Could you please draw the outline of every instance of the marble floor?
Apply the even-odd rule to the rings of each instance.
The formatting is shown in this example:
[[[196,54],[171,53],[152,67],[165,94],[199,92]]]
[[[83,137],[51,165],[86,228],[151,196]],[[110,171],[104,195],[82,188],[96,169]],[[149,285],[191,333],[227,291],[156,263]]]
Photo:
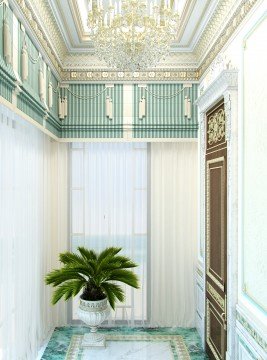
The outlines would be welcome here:
[[[171,328],[130,328],[126,327],[108,328],[99,329],[106,334],[106,348],[97,348],[81,349],[82,335],[88,332],[88,328],[80,326],[73,326],[71,327],[61,327],[55,329],[42,357],[42,360],[117,360],[186,360],[190,359],[195,360],[201,360],[208,359],[201,348],[200,339],[195,329]]]

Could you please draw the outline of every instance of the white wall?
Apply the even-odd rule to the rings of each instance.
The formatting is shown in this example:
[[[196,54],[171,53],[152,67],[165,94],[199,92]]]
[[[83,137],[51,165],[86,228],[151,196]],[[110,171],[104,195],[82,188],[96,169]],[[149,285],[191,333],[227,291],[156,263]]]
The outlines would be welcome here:
[[[238,256],[230,261],[237,261],[238,277],[236,313],[237,319],[236,324],[228,324],[228,326],[236,326],[236,334],[235,349],[230,353],[235,354],[233,360],[242,359],[267,358],[267,257],[267,229],[265,224],[267,217],[266,179],[267,133],[267,83],[267,53],[266,49],[267,37],[267,0],[259,2],[246,20],[224,48],[202,79],[200,88],[203,93],[223,70],[230,67],[238,70],[238,116],[233,120],[232,129],[236,127],[238,135],[230,145],[230,150],[234,166],[233,173],[234,179],[228,179],[230,188],[238,205],[238,210],[234,209],[234,213],[230,225],[238,235],[231,240],[238,242]],[[200,263],[200,270],[202,270],[202,254],[204,250],[204,238],[200,236],[200,247],[199,251]],[[234,185],[238,173],[238,187]]]
[[[35,359],[41,345],[53,328],[66,322],[66,308],[64,303],[54,307],[50,305],[52,289],[44,284],[44,275],[53,268],[58,266],[58,253],[66,250],[67,238],[67,145],[55,143],[47,136],[4,106],[0,104],[0,359],[6,360],[29,359]]]

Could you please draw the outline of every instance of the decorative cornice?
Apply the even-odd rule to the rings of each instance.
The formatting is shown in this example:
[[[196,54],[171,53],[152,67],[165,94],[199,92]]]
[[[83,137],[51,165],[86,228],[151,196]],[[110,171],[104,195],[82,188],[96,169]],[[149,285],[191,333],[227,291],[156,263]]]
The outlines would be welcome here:
[[[215,44],[208,53],[200,64],[198,69],[200,78],[205,72],[222,49],[233,34],[242,22],[246,16],[252,8],[259,0],[242,0],[241,4],[237,8],[234,13],[229,19],[227,23],[225,23],[225,17],[224,20],[225,25],[219,36],[215,40]],[[210,31],[212,34],[212,28],[210,28]],[[208,31],[209,27],[208,27],[205,32]],[[198,54],[198,51],[195,52]]]
[[[209,86],[199,97],[196,102],[196,103],[199,107],[200,112],[204,112],[205,111],[217,100],[221,97],[222,97],[224,93],[226,90],[235,89],[237,88],[238,78],[238,71],[236,70],[223,70],[221,73]]]
[[[139,83],[143,81],[145,82],[150,81],[168,81],[172,82],[191,81],[198,81],[198,72],[194,69],[183,69],[176,71],[171,70],[167,69],[168,70],[154,71],[133,72],[103,71],[62,71],[62,82],[83,81],[106,81],[119,82],[121,83],[130,81]]]
[[[40,22],[37,18],[35,14],[32,10],[30,6],[24,1],[26,0],[17,0],[14,5],[19,7],[20,11],[23,15],[27,22],[33,33],[36,37],[45,52],[49,58],[51,62],[55,68],[55,69],[59,74],[61,71],[61,66],[59,62],[58,58],[54,50],[53,49],[49,40],[40,26]]]
[[[228,18],[234,5],[239,5],[237,4],[244,0],[235,1],[237,0],[219,0],[214,12],[201,35],[200,39],[196,44],[194,50],[199,60],[201,61],[207,53],[213,46],[213,45],[220,36],[222,30],[225,26],[225,19]]]
[[[105,63],[99,60],[95,54],[94,54],[89,48],[87,52],[69,53],[65,56],[64,61],[62,66],[63,70],[82,71],[101,71],[101,69],[106,71],[110,71],[111,69],[107,67]],[[171,52],[168,57],[168,58],[158,64],[156,68],[148,69],[149,72],[155,70],[159,71],[163,69],[175,70],[179,68],[192,68],[196,70],[198,66],[198,62],[196,57],[194,53],[190,52],[181,52],[179,53],[175,52]]]

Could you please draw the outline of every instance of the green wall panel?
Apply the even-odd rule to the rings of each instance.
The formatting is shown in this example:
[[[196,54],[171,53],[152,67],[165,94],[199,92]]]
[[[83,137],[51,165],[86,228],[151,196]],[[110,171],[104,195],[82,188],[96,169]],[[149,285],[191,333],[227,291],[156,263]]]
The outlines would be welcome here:
[[[47,69],[47,105],[48,103],[48,89],[49,81],[51,81],[53,88],[53,102],[52,106],[49,110],[50,114],[56,119],[57,119],[59,124],[61,124],[61,123],[58,118],[58,83],[57,79],[54,74]]]
[[[15,87],[15,80],[16,80],[14,72],[11,65],[6,63],[4,59],[3,48],[3,25],[4,17],[8,21],[11,37],[13,33],[13,19],[12,12],[9,8],[4,5],[0,6],[0,7],[0,95],[10,102],[12,102],[12,93]]]
[[[63,96],[67,95],[68,103],[68,115],[62,122],[62,137],[75,138],[119,138],[123,137],[123,85],[114,85],[114,88],[110,88],[105,92],[105,84],[71,84],[68,92],[67,88],[63,90]],[[113,104],[113,118],[109,120],[106,116],[105,100],[107,95],[111,96]],[[72,94],[78,95],[78,99],[76,96]],[[93,99],[85,99],[91,97]],[[99,97],[95,95],[100,94]]]
[[[49,92],[48,88],[49,86],[49,82],[51,82],[53,87],[52,94],[52,107],[48,109],[50,110],[48,112],[48,116],[46,120],[46,128],[53,133],[58,137],[61,137],[61,121],[58,117],[58,96],[59,92],[58,87],[58,83],[57,79],[53,73],[51,72],[49,68],[47,68],[46,86],[47,100],[47,105],[48,103],[48,96]]]
[[[41,66],[43,70],[43,62],[44,61],[39,58],[39,52],[34,45],[27,33],[24,33],[20,28],[19,35],[19,64],[18,69],[20,77],[21,77],[21,52],[24,42],[26,42],[28,54],[29,64],[28,78],[23,82],[23,85],[27,86],[28,89],[30,89],[32,94],[34,94],[35,98],[39,98],[39,84],[38,80],[39,70]]]
[[[133,138],[196,138],[198,133],[197,107],[193,104],[197,98],[198,85],[193,83],[191,88],[187,88],[183,91],[183,84],[147,84],[147,91],[143,88],[138,87],[138,85],[134,85],[133,98],[134,109],[133,132]],[[187,119],[184,115],[184,98],[186,94],[191,100],[191,119]],[[139,102],[143,95],[146,100],[146,115],[143,119],[139,119]],[[170,97],[177,93],[179,93],[176,96]]]
[[[17,107],[23,112],[39,123],[41,125],[43,125],[44,117],[46,115],[45,108],[41,103],[37,101],[32,97],[30,93],[26,92],[25,88],[24,91],[19,94],[17,100]]]

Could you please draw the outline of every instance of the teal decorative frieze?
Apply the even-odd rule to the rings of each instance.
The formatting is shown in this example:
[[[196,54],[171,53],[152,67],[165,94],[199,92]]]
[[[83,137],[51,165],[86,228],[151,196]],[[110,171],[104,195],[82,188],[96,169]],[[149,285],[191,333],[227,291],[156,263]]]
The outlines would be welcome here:
[[[133,138],[196,138],[198,135],[198,128],[197,109],[194,103],[197,98],[198,85],[194,84],[187,86],[181,83],[175,84],[148,84],[145,86],[134,85],[133,98],[134,109],[133,118]],[[189,105],[190,109],[184,107]]]
[[[103,84],[72,84],[61,91],[61,96],[63,99],[67,99],[67,115],[62,122],[62,137],[67,138],[119,138],[123,137],[123,87],[120,83],[108,88]],[[107,101],[112,104],[109,110],[109,117],[107,111]]]

